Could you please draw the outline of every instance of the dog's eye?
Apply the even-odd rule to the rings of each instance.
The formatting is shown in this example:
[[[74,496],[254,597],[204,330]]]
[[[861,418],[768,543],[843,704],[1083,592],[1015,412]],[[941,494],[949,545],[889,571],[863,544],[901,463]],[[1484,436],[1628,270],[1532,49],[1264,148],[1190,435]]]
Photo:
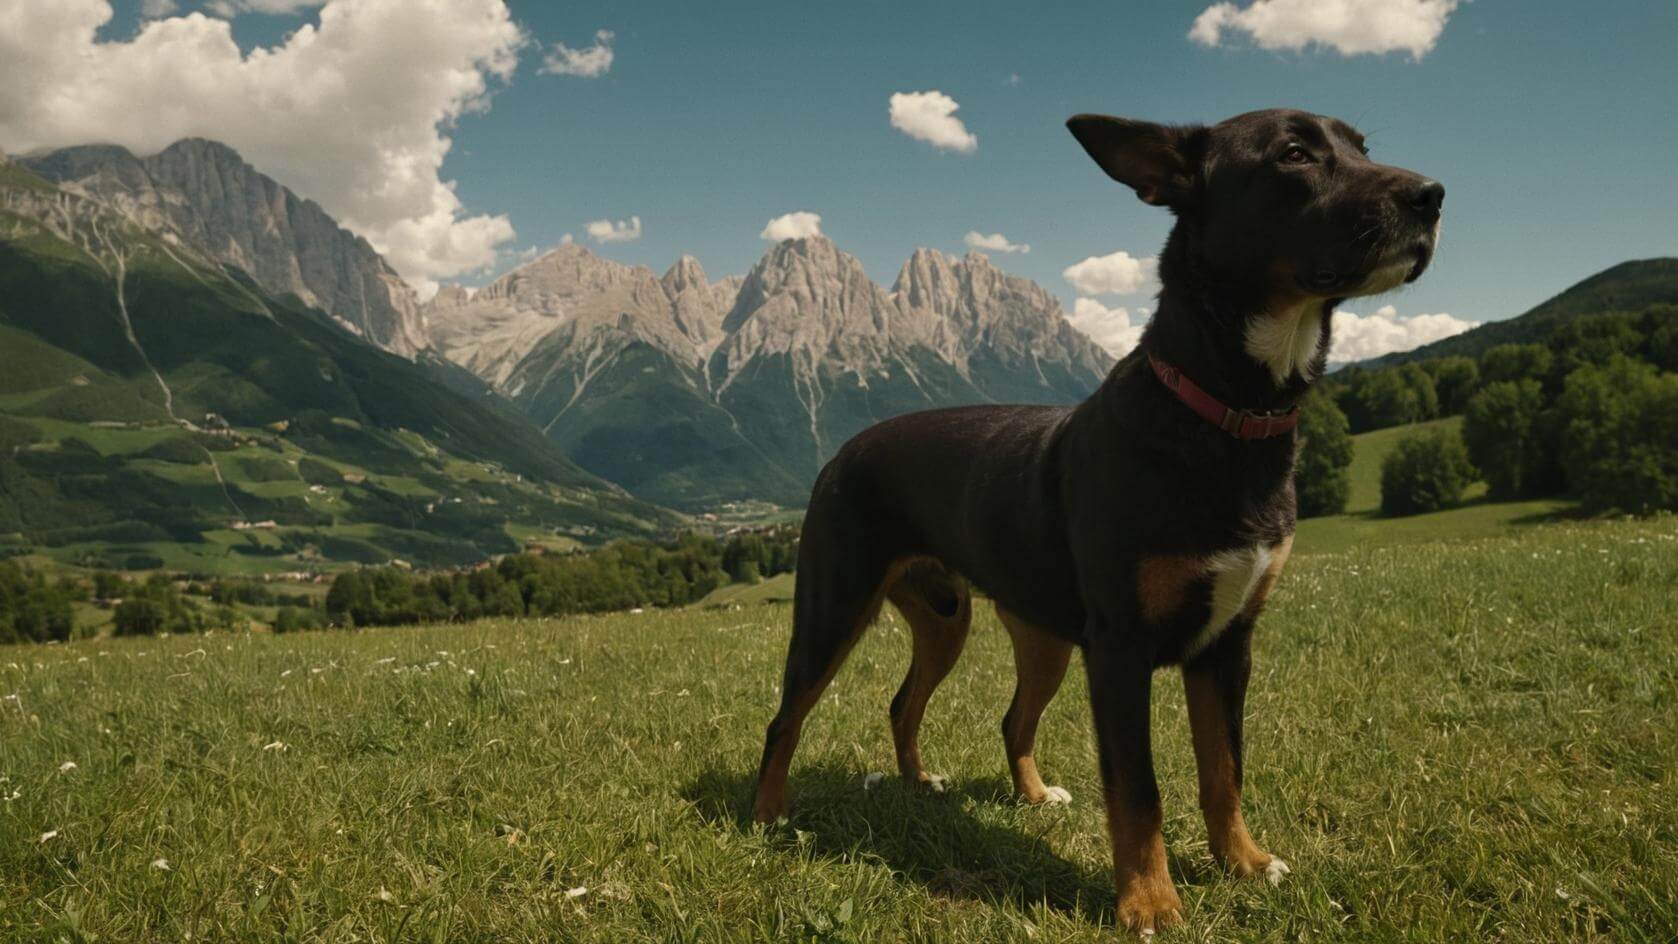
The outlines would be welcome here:
[[[1292,164],[1306,164],[1312,162],[1312,156],[1303,146],[1295,144],[1288,147],[1284,152],[1281,159],[1283,163]]]

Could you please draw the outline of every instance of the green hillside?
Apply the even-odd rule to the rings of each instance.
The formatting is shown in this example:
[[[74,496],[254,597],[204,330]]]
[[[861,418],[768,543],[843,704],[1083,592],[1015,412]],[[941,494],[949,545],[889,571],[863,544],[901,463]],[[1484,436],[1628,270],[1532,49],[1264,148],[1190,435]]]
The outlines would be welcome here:
[[[519,548],[508,526],[537,530],[558,546],[667,529],[679,520],[582,471],[516,411],[456,392],[434,379],[432,370],[367,346],[296,300],[267,297],[252,285],[88,201],[66,197],[12,165],[4,165],[0,198],[0,552],[40,554],[60,562],[125,567],[160,564],[207,571],[284,570],[398,558],[425,564],[461,563]]]
[[[1557,326],[1577,317],[1613,311],[1637,311],[1654,304],[1678,302],[1678,258],[1667,257],[1623,262],[1587,278],[1519,316],[1485,324],[1464,333],[1405,352],[1391,354],[1362,363],[1374,367],[1454,355],[1477,356],[1495,345],[1510,343],[1543,343]]]

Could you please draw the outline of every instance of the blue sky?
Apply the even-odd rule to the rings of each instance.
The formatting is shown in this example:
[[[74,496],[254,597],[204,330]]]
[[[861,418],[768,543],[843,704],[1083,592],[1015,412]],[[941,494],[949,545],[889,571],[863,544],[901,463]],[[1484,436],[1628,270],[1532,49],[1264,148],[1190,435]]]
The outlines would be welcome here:
[[[1424,281],[1397,296],[1350,306],[1361,312],[1391,302],[1401,315],[1442,311],[1475,321],[1509,317],[1602,267],[1630,258],[1678,254],[1678,103],[1678,3],[1471,1],[1455,6],[1435,44],[1417,60],[1406,52],[1349,56],[1318,44],[1297,52],[1266,50],[1231,28],[1215,48],[1190,41],[1187,34],[1207,2],[959,3],[696,3],[581,0],[561,4],[512,1],[511,14],[529,38],[508,77],[491,79],[488,107],[465,114],[445,132],[453,141],[440,168],[469,214],[504,214],[518,235],[501,248],[547,247],[592,220],[641,218],[640,239],[593,247],[609,257],[662,269],[684,251],[696,255],[714,276],[745,271],[768,246],[758,235],[769,218],[797,209],[820,213],[823,230],[887,284],[915,246],[962,252],[965,232],[1001,233],[1032,251],[995,257],[1004,268],[1037,279],[1071,306],[1076,292],[1060,273],[1078,260],[1119,250],[1146,257],[1158,251],[1170,219],[1104,179],[1062,127],[1065,117],[1084,110],[1171,121],[1211,121],[1257,107],[1292,106],[1344,117],[1368,133],[1374,157],[1432,174],[1448,186],[1442,254]],[[969,154],[939,149],[891,127],[886,104],[893,93],[935,90],[952,97],[977,145]],[[290,15],[242,14],[233,18],[233,35],[244,50],[274,44],[321,14],[301,0],[265,0],[300,9]],[[613,31],[611,68],[597,77],[542,74],[543,55],[557,43],[586,48],[600,29]],[[119,43],[137,29],[139,2],[120,3],[100,39]],[[1109,304],[1146,305],[1145,299],[1112,296]]]

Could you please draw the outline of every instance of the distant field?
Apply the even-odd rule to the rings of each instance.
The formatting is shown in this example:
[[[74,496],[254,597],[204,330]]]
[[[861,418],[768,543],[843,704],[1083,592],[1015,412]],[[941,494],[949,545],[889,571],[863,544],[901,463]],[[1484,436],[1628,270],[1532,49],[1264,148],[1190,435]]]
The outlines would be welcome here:
[[[929,764],[952,779],[949,794],[923,795],[892,779],[864,793],[863,775],[891,765],[886,710],[909,653],[902,623],[888,619],[867,636],[810,722],[794,770],[792,827],[758,831],[745,823],[762,728],[775,702],[789,613],[782,605],[339,633],[96,641],[0,649],[0,939],[134,941],[1112,941],[1112,896],[1082,673],[1074,671],[1043,722],[1041,763],[1076,798],[1070,809],[1026,809],[1009,800],[996,727],[1013,685],[1007,644],[988,608],[981,612],[967,656],[932,703],[924,742]],[[1287,572],[1259,633],[1248,730],[1248,818],[1259,841],[1294,864],[1280,888],[1228,881],[1212,865],[1199,821],[1181,692],[1171,672],[1157,677],[1155,728],[1169,852],[1189,923],[1160,941],[1674,941],[1678,932],[1678,518],[1643,522],[1568,522],[1478,541],[1304,556]]]
[[[1465,541],[1511,533],[1517,527],[1569,518],[1576,504],[1565,499],[1541,499],[1517,502],[1488,502],[1484,497],[1485,485],[1476,481],[1465,492],[1463,505],[1435,513],[1390,519],[1379,514],[1381,463],[1400,439],[1424,429],[1441,428],[1454,431],[1460,429],[1462,418],[1457,416],[1427,422],[1379,430],[1354,436],[1354,458],[1350,469],[1351,489],[1345,514],[1305,520],[1299,523],[1295,549],[1298,554],[1336,553],[1357,548],[1413,544],[1434,541]]]

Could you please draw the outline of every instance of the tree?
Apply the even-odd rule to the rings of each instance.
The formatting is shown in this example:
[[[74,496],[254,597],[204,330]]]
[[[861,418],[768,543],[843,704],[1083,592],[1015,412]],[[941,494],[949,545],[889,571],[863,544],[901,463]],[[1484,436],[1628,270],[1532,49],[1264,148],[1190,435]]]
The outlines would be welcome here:
[[[1350,492],[1349,470],[1354,449],[1347,418],[1330,397],[1314,388],[1301,402],[1299,423],[1300,451],[1295,467],[1295,484],[1298,500],[1298,513],[1301,518],[1337,514],[1343,511]]]
[[[1678,305],[1667,304],[1649,306],[1641,315],[1639,327],[1644,339],[1640,354],[1641,358],[1655,365],[1663,371],[1678,372]]]
[[[1554,357],[1548,347],[1537,344],[1501,344],[1488,349],[1480,356],[1479,371],[1482,383],[1491,383],[1524,379],[1533,379],[1542,382],[1549,377]]]
[[[1421,407],[1416,391],[1397,370],[1385,369],[1367,373],[1358,378],[1348,390],[1349,407],[1346,411],[1353,431],[1362,432],[1416,422],[1421,417]]]
[[[1460,355],[1433,359],[1421,364],[1433,379],[1437,392],[1440,413],[1444,415],[1454,415],[1462,413],[1467,407],[1469,401],[1479,388],[1480,374],[1478,366],[1472,358]]]
[[[1659,509],[1678,509],[1678,374],[1662,374],[1650,365],[1619,357],[1603,367],[1583,367],[1568,376],[1555,408],[1559,430],[1561,460],[1568,486],[1592,511],[1616,509],[1641,515]]]
[[[1474,471],[1461,438],[1442,429],[1433,429],[1411,434],[1400,440],[1382,463],[1381,489],[1383,513],[1394,516],[1409,515],[1439,510],[1459,502],[1464,489],[1473,478]]]
[[[1524,379],[1519,381],[1503,381],[1487,385],[1470,402],[1463,421],[1462,437],[1470,458],[1488,484],[1489,493],[1493,498],[1508,499],[1532,493],[1539,477],[1534,470],[1543,462],[1537,424],[1543,405],[1542,387],[1537,380]]]
[[[1602,366],[1619,357],[1635,356],[1645,340],[1633,316],[1620,313],[1606,313],[1569,320],[1551,331],[1548,344],[1554,356],[1552,374],[1561,379],[1583,366]]]

